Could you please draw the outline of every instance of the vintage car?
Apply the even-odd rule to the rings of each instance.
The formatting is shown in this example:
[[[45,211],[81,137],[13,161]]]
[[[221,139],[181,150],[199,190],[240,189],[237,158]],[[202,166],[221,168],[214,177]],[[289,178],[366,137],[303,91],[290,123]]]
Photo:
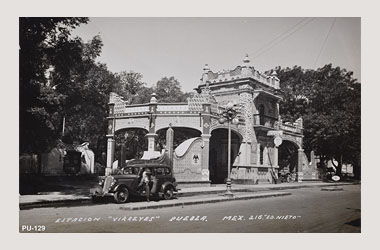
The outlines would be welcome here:
[[[113,196],[116,203],[124,203],[128,201],[131,196],[146,196],[145,189],[139,185],[141,181],[143,171],[149,169],[152,174],[150,186],[150,194],[154,197],[161,197],[167,200],[172,199],[177,191],[177,184],[172,172],[171,168],[164,164],[146,164],[128,165],[120,170],[115,174],[108,176],[99,176],[99,183],[100,187],[94,193],[92,198],[96,199],[107,196]]]

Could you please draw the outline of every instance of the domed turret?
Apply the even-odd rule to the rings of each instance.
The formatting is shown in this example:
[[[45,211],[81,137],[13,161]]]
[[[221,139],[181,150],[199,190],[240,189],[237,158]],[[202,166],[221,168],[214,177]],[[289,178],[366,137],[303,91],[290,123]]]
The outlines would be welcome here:
[[[157,103],[156,93],[152,93],[151,96],[150,103]]]

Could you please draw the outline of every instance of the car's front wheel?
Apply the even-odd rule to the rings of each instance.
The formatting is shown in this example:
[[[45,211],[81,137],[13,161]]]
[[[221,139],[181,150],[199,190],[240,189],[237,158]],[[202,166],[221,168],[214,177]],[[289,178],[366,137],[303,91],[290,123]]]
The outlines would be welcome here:
[[[126,187],[122,187],[120,188],[116,191],[114,195],[114,199],[118,204],[125,203],[128,201],[129,196],[129,192],[127,188]]]
[[[163,197],[165,200],[169,200],[173,198],[174,196],[174,192],[172,187],[168,187],[167,189],[166,187],[164,194],[163,193]]]

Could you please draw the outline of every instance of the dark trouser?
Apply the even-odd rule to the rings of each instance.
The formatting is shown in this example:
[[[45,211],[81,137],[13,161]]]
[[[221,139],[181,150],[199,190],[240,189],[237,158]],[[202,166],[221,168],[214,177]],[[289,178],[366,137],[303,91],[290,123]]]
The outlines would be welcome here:
[[[150,201],[150,185],[149,184],[145,184],[146,195],[147,201]]]

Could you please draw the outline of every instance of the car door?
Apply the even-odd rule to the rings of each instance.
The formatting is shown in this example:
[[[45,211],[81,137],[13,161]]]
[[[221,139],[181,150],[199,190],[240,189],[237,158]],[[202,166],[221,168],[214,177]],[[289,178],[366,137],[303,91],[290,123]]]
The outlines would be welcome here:
[[[165,175],[165,171],[164,167],[159,166],[155,168],[156,175],[157,181],[157,185],[158,191],[164,191],[162,190],[161,189],[162,185],[167,181],[167,176]]]

